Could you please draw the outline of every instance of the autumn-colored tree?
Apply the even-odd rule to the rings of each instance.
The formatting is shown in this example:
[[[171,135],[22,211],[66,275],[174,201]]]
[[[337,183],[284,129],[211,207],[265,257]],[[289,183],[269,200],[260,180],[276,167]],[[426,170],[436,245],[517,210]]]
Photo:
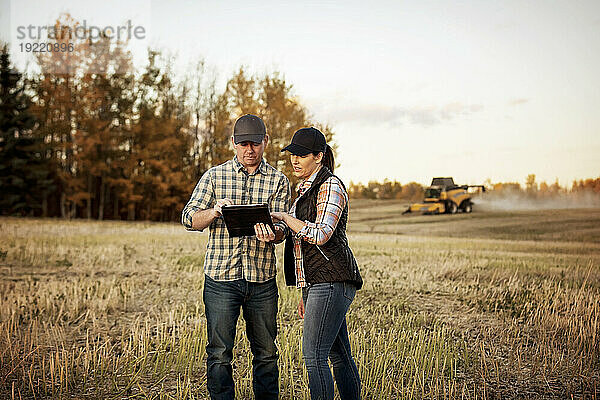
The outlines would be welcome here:
[[[294,132],[303,127],[314,126],[322,131],[335,152],[337,148],[333,140],[334,133],[330,126],[311,122],[311,118],[306,109],[293,94],[293,87],[277,72],[259,77],[249,75],[244,68],[240,67],[228,81],[224,93],[220,96],[216,96],[210,104],[207,122],[207,135],[202,139],[209,140],[204,150],[209,157],[212,165],[223,162],[232,157],[231,149],[229,145],[233,124],[238,117],[248,113],[260,116],[264,120],[269,138],[269,143],[265,152],[265,159],[271,164],[286,174],[294,186],[297,180],[293,175],[288,153],[280,152],[289,142]]]
[[[600,194],[600,178],[590,179],[581,180],[577,181],[573,181],[572,188],[572,192],[580,193],[581,192],[588,192]]]
[[[536,181],[536,175],[534,174],[529,174],[526,179],[526,190],[528,194],[533,195],[537,192],[538,188]]]
[[[498,193],[503,192],[520,192],[521,190],[521,186],[519,183],[515,182],[508,182],[504,183],[496,183],[492,184],[492,187],[493,191]]]
[[[75,156],[76,150],[74,139],[82,114],[85,110],[81,103],[82,96],[79,78],[82,74],[85,67],[85,42],[80,40],[74,40],[67,28],[74,27],[77,23],[66,13],[56,21],[54,27],[56,34],[55,42],[73,50],[37,53],[37,61],[41,71],[40,75],[33,85],[35,105],[32,109],[41,125],[36,133],[50,146],[50,158],[56,161],[60,196],[59,203],[61,216],[65,218],[76,216],[77,206],[82,205],[86,197],[82,189],[82,181],[79,175],[79,167]]]
[[[424,195],[424,187],[416,182],[411,182],[402,186],[401,198],[411,201],[418,201],[422,199]]]
[[[97,219],[103,219],[110,187],[111,179],[118,178],[114,163],[120,156],[123,124],[127,122],[124,117],[131,115],[131,102],[127,103],[129,96],[124,90],[133,78],[130,55],[120,43],[111,42],[108,38],[102,38],[95,42],[86,42],[83,53],[88,63],[88,68],[80,80],[80,106],[84,108],[74,136],[75,156],[78,167],[77,176],[79,192],[78,198],[85,199],[86,207],[85,216],[89,219],[96,213]],[[125,104],[125,108],[120,107]]]
[[[289,177],[293,187],[297,181],[293,174],[293,169],[289,160],[289,154],[280,152],[284,147],[288,145],[295,131],[310,124],[306,110],[292,94],[292,88],[277,72],[272,75],[263,77],[259,82],[261,111],[260,115],[264,121],[269,133],[270,142],[265,152],[266,160]],[[323,134],[329,135],[327,139],[331,142],[332,137],[331,131],[327,130]]]
[[[136,108],[138,109],[139,117],[133,128],[133,137],[130,148],[130,157],[129,180],[134,184],[129,187],[128,219],[135,219],[136,208],[142,219],[171,220],[179,214],[184,205],[184,196],[189,195],[192,186],[184,174],[188,171],[188,155],[192,146],[192,137],[189,132],[190,114],[185,108],[184,100],[186,93],[176,93],[177,89],[170,78],[168,59],[165,67],[160,65],[160,52],[149,51],[148,65],[137,86],[138,87]],[[179,89],[186,90],[185,85]]]
[[[208,102],[208,109],[206,117],[205,126],[202,137],[201,150],[203,157],[203,166],[207,169],[212,166],[220,164],[226,161],[232,157],[232,153],[230,141],[233,127],[233,123],[227,95],[225,94],[218,94],[212,92]]]
[[[385,178],[383,183],[379,185],[379,189],[377,193],[377,199],[391,199],[400,198],[402,189],[402,185],[396,181],[391,181]]]

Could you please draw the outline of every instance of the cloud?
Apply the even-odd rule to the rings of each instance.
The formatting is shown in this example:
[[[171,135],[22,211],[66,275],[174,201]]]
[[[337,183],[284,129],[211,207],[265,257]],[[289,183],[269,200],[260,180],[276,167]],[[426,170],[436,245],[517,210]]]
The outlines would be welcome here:
[[[362,105],[352,105],[344,106],[339,104],[322,111],[331,119],[342,122],[356,122],[366,124],[380,124],[399,125],[408,123],[411,124],[425,126],[432,126],[461,117],[467,117],[484,109],[483,105],[479,104],[466,105],[458,102],[453,102],[439,107],[431,106],[402,107],[372,104]]]
[[[494,30],[499,31],[512,30],[518,27],[519,26],[516,22],[512,21],[504,21],[506,22],[499,23],[495,25],[494,26]]]
[[[508,105],[514,106],[518,106],[529,102],[529,99],[527,98],[513,98],[515,99],[511,99],[508,103]]]

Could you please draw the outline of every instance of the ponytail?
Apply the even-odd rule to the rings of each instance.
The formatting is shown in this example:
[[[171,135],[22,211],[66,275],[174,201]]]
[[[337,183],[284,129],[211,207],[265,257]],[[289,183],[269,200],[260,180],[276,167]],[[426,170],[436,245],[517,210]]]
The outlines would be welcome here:
[[[323,166],[328,168],[332,174],[333,172],[334,174],[335,162],[333,152],[331,147],[327,144],[326,145],[326,149],[324,153],[323,152],[323,157],[321,162]],[[318,156],[318,153],[314,154]]]

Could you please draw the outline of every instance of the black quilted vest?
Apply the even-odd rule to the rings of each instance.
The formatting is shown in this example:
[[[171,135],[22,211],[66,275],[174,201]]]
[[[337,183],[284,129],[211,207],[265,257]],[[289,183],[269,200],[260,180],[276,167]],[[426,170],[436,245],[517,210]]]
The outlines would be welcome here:
[[[363,282],[358,269],[357,263],[349,246],[346,234],[346,228],[348,217],[348,204],[346,204],[338,223],[331,237],[324,245],[314,245],[302,240],[302,248],[304,272],[307,283],[312,284],[330,282],[350,282],[356,285],[359,290],[362,286]],[[326,167],[322,167],[316,176],[311,186],[298,200],[296,204],[296,218],[313,222],[316,220],[317,210],[316,206],[319,189],[322,183],[333,175]],[[293,237],[288,236],[285,243],[284,266],[286,284],[290,286],[296,286],[295,266],[293,251]]]

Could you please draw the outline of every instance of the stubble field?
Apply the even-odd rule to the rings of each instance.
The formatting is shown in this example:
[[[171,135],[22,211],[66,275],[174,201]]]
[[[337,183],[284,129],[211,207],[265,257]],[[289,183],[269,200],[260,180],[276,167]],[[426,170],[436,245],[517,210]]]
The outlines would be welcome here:
[[[351,343],[363,382],[363,399],[402,399],[599,398],[600,387],[600,209],[558,210],[520,212],[475,212],[469,215],[401,216],[403,204],[391,202],[356,201],[351,204],[349,238],[365,281],[348,314]],[[178,224],[73,221],[0,218],[0,398],[129,399],[207,399],[205,367],[206,334],[202,300],[203,271],[202,266],[207,234],[186,231]],[[307,378],[301,355],[301,322],[295,312],[300,293],[283,285],[283,274],[278,274],[280,297],[278,345],[280,350],[281,399],[308,399]],[[249,347],[240,318],[234,358],[234,370],[238,399],[252,399]]]

